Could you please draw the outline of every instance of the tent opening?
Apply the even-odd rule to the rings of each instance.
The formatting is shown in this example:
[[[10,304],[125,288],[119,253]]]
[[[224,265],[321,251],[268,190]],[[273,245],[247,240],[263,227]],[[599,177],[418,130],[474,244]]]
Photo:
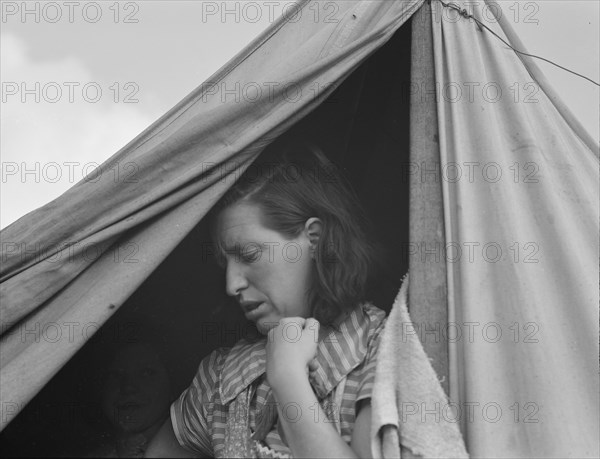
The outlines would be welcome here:
[[[89,333],[95,335],[83,347],[0,434],[4,454],[10,456],[58,456],[91,454],[110,440],[110,426],[100,407],[103,375],[114,350],[148,336],[166,364],[175,397],[188,386],[201,359],[217,347],[233,345],[237,340],[254,332],[252,324],[247,323],[238,306],[226,296],[224,274],[212,258],[207,223],[205,219],[191,232],[117,312],[99,329],[90,324]],[[395,33],[392,39],[353,72],[322,105],[280,137],[269,148],[275,148],[278,142],[297,138],[310,141],[320,146],[330,159],[340,167],[355,188],[373,225],[375,239],[383,248],[382,267],[369,286],[369,297],[375,305],[389,312],[403,275],[408,270],[409,200],[409,112],[411,61],[411,20]],[[135,263],[135,254],[132,250],[131,261]]]

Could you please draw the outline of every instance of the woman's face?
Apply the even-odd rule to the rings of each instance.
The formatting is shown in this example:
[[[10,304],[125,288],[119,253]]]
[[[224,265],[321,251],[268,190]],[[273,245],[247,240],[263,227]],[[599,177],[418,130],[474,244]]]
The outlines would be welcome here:
[[[152,349],[142,344],[132,344],[119,351],[109,368],[102,403],[104,412],[114,426],[122,432],[141,433],[163,419],[169,412],[171,390],[169,377],[166,368]]]
[[[284,317],[310,317],[311,311],[307,299],[314,267],[313,259],[311,255],[311,244],[320,233],[320,220],[309,219],[305,228],[298,237],[291,239],[286,238],[278,232],[263,226],[261,219],[262,212],[258,206],[248,203],[237,203],[227,208],[220,213],[217,220],[217,236],[224,251],[226,270],[226,288],[228,295],[235,296],[247,319],[255,323],[260,333],[265,334]]]

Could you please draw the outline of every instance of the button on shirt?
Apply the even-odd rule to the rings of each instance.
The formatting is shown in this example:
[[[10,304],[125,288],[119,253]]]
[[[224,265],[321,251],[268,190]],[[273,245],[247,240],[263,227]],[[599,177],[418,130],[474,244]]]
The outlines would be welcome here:
[[[266,338],[255,343],[242,339],[232,348],[219,348],[202,360],[192,383],[171,406],[171,418],[175,434],[180,444],[187,449],[209,456],[219,457],[224,447],[229,404],[244,390],[250,386],[256,388],[250,404],[249,419],[250,429],[254,432],[258,413],[266,408],[270,387],[266,379]],[[350,444],[359,401],[370,399],[375,375],[376,358],[380,335],[385,322],[385,312],[366,302],[354,309],[336,329],[332,329],[318,345],[317,350],[318,369],[309,373],[309,381],[325,413],[330,413],[332,409],[339,410],[340,432],[343,440]],[[282,440],[275,425],[264,439],[264,444],[275,451],[289,454],[290,450]],[[346,377],[340,407],[335,407],[332,403],[333,390]],[[319,410],[315,410],[308,415],[315,416]]]

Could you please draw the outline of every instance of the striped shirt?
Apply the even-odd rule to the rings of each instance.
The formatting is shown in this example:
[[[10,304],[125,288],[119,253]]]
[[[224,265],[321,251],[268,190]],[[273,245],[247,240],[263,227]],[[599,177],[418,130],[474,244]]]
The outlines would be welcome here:
[[[251,432],[255,431],[257,414],[266,408],[267,397],[270,390],[266,377],[266,339],[251,343],[242,339],[232,348],[219,348],[202,360],[192,383],[171,406],[171,418],[175,434],[180,444],[187,449],[212,457],[220,457],[223,451],[229,404],[250,385],[255,389],[250,403],[249,422]],[[345,379],[339,412],[340,433],[344,441],[350,444],[358,402],[370,398],[374,381],[376,358],[380,335],[385,322],[385,312],[366,302],[352,311],[336,330],[332,330],[317,346],[318,369],[309,373],[309,381],[325,413],[337,408],[333,406],[333,391],[340,382]],[[290,454],[290,450],[282,440],[276,424],[263,441],[265,445],[277,452]]]

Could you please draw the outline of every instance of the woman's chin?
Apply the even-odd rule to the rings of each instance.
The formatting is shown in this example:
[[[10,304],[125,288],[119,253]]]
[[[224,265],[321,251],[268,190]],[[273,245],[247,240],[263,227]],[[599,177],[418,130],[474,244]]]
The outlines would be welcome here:
[[[266,336],[271,329],[275,328],[278,324],[279,322],[266,319],[259,319],[255,324],[258,331],[261,335]]]

